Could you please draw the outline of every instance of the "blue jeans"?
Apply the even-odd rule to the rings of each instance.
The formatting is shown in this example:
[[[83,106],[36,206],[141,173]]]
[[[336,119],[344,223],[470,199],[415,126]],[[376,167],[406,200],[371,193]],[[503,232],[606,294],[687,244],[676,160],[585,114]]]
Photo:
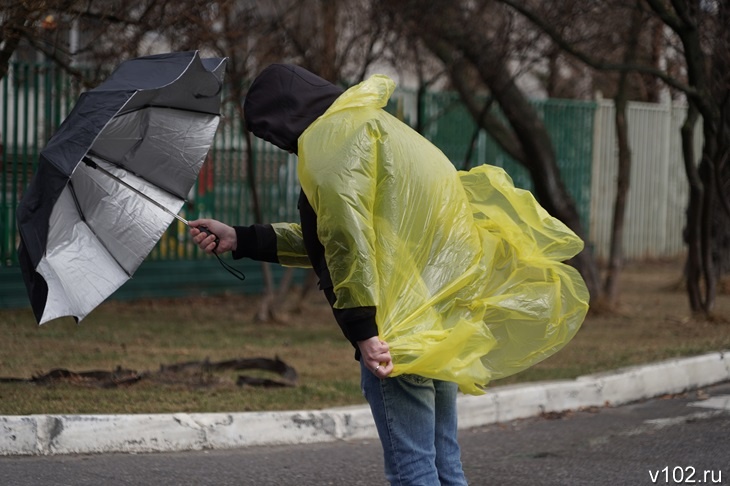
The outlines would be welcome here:
[[[384,451],[385,473],[391,485],[406,486],[416,485],[425,486],[456,485],[467,485],[461,465],[460,450],[457,440],[457,420],[456,397],[458,389],[455,383],[429,379],[415,375],[401,375],[394,378],[379,379],[361,363],[361,386],[366,399],[369,403]]]

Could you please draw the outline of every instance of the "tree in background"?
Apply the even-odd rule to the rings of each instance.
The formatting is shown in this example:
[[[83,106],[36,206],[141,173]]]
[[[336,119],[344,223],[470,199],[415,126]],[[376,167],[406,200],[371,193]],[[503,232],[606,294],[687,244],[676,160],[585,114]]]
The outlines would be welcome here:
[[[621,70],[617,72],[601,68],[607,64],[627,66],[636,64],[638,59],[647,58],[656,63],[656,42],[640,42],[647,37],[653,38],[654,30],[641,0],[624,0],[590,3],[578,1],[546,2],[524,2],[513,0],[501,0],[507,5],[519,12],[546,34],[549,74],[550,85],[557,84],[561,76],[552,72],[561,70],[562,63],[557,59],[571,60],[570,66],[578,62],[592,71],[583,76],[589,80],[588,98],[593,91],[604,92],[613,98],[615,110],[615,124],[618,148],[618,165],[609,257],[600,306],[612,310],[618,306],[620,272],[623,264],[623,239],[627,200],[630,184],[632,160],[628,136],[627,104],[631,100],[659,99],[659,94],[656,86],[629,70]]]
[[[730,225],[730,168],[730,73],[730,0],[674,0],[670,3],[659,0],[646,0],[654,13],[680,41],[686,72],[686,84],[681,85],[689,105],[689,113],[682,129],[682,141],[686,172],[690,187],[690,199],[688,204],[686,233],[688,245],[687,286],[691,308],[696,313],[711,315],[715,302],[720,271],[729,266],[728,229]],[[701,115],[704,139],[700,161],[696,165],[693,134],[695,124]],[[662,79],[671,77],[667,73]]]
[[[153,34],[163,18],[169,18],[168,11],[179,4],[171,0],[131,0],[123,2],[111,2],[104,0],[68,0],[46,1],[41,0],[13,1],[4,0],[0,16],[0,79],[6,75],[11,57],[20,52],[33,57],[37,52],[47,61],[60,67],[78,79],[83,85],[90,87],[98,83],[110,69],[124,59],[145,54],[154,40]],[[93,67],[82,71],[77,67],[82,64]]]
[[[513,57],[512,30],[515,17],[510,11],[494,2],[479,2],[438,0],[427,2],[412,0],[391,2],[380,0],[381,8],[391,16],[394,25],[398,25],[420,40],[443,64],[449,74],[449,79],[477,124],[486,130],[505,151],[528,170],[534,183],[536,197],[549,213],[561,220],[585,240],[586,236],[575,204],[564,185],[559,172],[553,146],[545,126],[523,91],[519,88],[512,70]],[[592,301],[600,297],[601,290],[597,265],[590,249],[586,248],[572,262],[583,276],[591,294]],[[477,94],[486,92],[500,106],[504,119],[499,118],[479,101]]]
[[[626,82],[631,79],[649,101],[657,101],[659,88],[656,82],[664,82],[674,96],[679,92],[688,102],[688,113],[681,132],[684,163],[690,190],[687,212],[686,238],[688,245],[686,280],[690,305],[694,313],[710,316],[714,305],[719,275],[730,267],[730,229],[730,203],[727,198],[730,181],[730,36],[726,27],[730,21],[730,2],[726,0],[707,1],[699,0],[642,0],[638,2],[622,0],[610,0],[596,5],[592,2],[580,2],[578,18],[561,16],[560,9],[573,2],[536,2],[512,0],[499,0],[520,12],[546,32],[564,54],[574,57],[597,71],[614,73],[619,79],[618,89],[627,90]],[[602,51],[599,45],[591,44],[587,47],[558,27],[568,22],[581,26],[603,27],[606,45],[622,45],[640,40],[644,49],[622,59],[595,55]],[[618,13],[620,18],[641,18],[638,24],[633,21],[629,23],[643,28],[640,37],[617,37],[621,42],[612,42],[612,37],[621,31],[620,24],[610,21]],[[697,164],[694,142],[695,125],[701,116],[704,139],[701,158]],[[611,265],[615,264],[613,246],[620,247],[621,236],[614,234]],[[600,17],[591,19],[590,13],[596,9],[604,9]],[[585,41],[586,30],[580,27],[577,37]],[[615,285],[609,278],[607,287]],[[625,92],[620,98],[632,95]]]

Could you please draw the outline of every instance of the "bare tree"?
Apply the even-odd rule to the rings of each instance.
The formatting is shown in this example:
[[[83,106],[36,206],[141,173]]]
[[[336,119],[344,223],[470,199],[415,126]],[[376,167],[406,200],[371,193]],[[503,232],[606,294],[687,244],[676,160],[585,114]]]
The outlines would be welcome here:
[[[641,0],[618,1],[587,5],[583,2],[562,2],[557,9],[551,4],[537,3],[528,7],[524,1],[504,0],[503,2],[518,11],[548,34],[556,50],[564,55],[580,53],[578,57],[591,67],[596,67],[598,72],[605,72],[599,67],[609,61],[624,65],[635,64],[637,59],[641,57],[640,41],[647,25],[646,17]],[[614,85],[607,85],[614,99],[616,128],[618,147],[618,167],[608,266],[604,283],[601,306],[612,310],[617,306],[620,274],[623,263],[623,241],[626,204],[630,185],[631,165],[631,153],[628,137],[627,104],[630,99],[637,99],[637,91],[648,91],[635,88],[644,84],[644,79],[637,76],[631,77],[631,71],[621,70]],[[626,16],[631,20],[626,23]]]
[[[730,36],[726,27],[730,19],[730,2],[726,0],[711,1],[693,0],[643,0],[637,7],[646,6],[654,15],[647,21],[652,33],[650,59],[625,59],[617,61],[606,58],[599,60],[569,41],[528,2],[513,0],[500,0],[522,13],[538,25],[565,51],[598,70],[615,72],[624,77],[631,73],[639,73],[644,79],[651,78],[660,80],[675,91],[683,93],[688,101],[688,113],[681,132],[685,171],[689,182],[690,194],[687,211],[686,239],[688,243],[687,272],[687,291],[693,312],[707,316],[711,314],[714,304],[720,268],[725,268],[729,258],[726,237],[730,213],[727,191],[729,174],[727,168],[730,151],[729,130],[730,120]],[[678,41],[676,57],[665,66],[658,65],[657,54],[665,31],[671,32]],[[704,141],[699,165],[695,159],[694,135],[696,123],[702,117]],[[622,6],[622,1],[605,2],[607,6]],[[681,69],[677,69],[677,60],[682,61]]]
[[[682,130],[682,138],[686,172],[690,185],[690,197],[687,213],[687,238],[688,242],[687,285],[692,311],[710,316],[715,303],[720,268],[726,265],[729,250],[718,246],[722,239],[718,238],[730,223],[730,204],[726,190],[730,174],[727,168],[730,157],[730,33],[727,28],[730,23],[730,1],[675,0],[669,3],[658,0],[646,0],[651,8],[662,21],[681,41],[686,65],[688,86],[685,91],[689,105],[689,112]],[[695,165],[693,135],[698,114],[702,116],[704,141],[700,163]]]
[[[628,126],[627,113],[629,72],[621,71],[614,99],[615,111],[615,122],[618,145],[618,170],[616,194],[613,217],[608,268],[604,286],[604,297],[609,308],[614,308],[618,302],[620,270],[623,264],[623,247],[624,225],[632,162],[628,136]],[[632,63],[635,59],[642,27],[643,13],[638,2],[632,12],[626,38],[626,46],[623,61],[628,64]]]
[[[45,54],[47,58],[66,68],[65,69],[79,78],[83,78],[80,72],[71,66],[68,45],[68,33],[71,22],[79,17],[79,7],[83,2],[73,0],[52,2],[38,0],[20,2],[3,0],[0,12],[0,79],[7,74],[11,57],[23,46],[31,47]]]
[[[40,5],[35,5],[29,2],[15,2],[7,0],[3,0],[2,4],[3,8],[0,18],[0,78],[4,78],[7,73],[10,59],[20,45],[22,40],[29,35],[29,31],[33,30],[39,24],[44,13],[40,6],[41,2],[35,2]]]
[[[347,85],[355,84],[363,79],[369,66],[383,55],[382,31],[372,7],[372,1],[342,0],[276,0],[269,3],[269,13],[270,31],[279,38],[279,55],[283,58],[293,61],[332,82]]]
[[[46,60],[58,66],[76,78],[87,87],[95,85],[122,59],[146,54],[158,29],[164,26],[164,22],[174,22],[181,17],[170,14],[178,11],[181,3],[171,0],[130,0],[123,2],[111,2],[107,0],[59,0],[53,1],[31,0],[19,2],[3,0],[3,8],[0,13],[0,78],[7,74],[9,59],[23,46],[43,55]]]
[[[417,1],[381,2],[381,7],[392,15],[396,21],[408,26],[443,63],[447,68],[452,85],[458,90],[462,99],[476,121],[502,146],[504,150],[528,170],[534,183],[536,197],[548,212],[560,219],[585,240],[585,234],[574,202],[564,186],[558,169],[553,146],[545,126],[526,96],[517,85],[514,74],[510,68],[510,45],[504,40],[510,38],[514,17],[494,2],[476,2],[437,0],[425,3]],[[593,301],[599,296],[601,291],[597,266],[590,249],[586,248],[572,261],[585,279]],[[475,95],[480,89],[488,92],[503,112],[506,122],[486,110]]]

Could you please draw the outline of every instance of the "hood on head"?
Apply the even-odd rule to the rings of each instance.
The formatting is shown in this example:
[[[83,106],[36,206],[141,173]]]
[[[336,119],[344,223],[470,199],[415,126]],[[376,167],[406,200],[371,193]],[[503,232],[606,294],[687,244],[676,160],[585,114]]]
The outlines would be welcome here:
[[[308,126],[325,112],[329,107],[344,91],[340,88],[299,66],[288,64],[272,64],[263,70],[254,80],[246,96],[244,104],[244,116],[247,128],[256,136],[290,152],[297,153],[297,140]]]

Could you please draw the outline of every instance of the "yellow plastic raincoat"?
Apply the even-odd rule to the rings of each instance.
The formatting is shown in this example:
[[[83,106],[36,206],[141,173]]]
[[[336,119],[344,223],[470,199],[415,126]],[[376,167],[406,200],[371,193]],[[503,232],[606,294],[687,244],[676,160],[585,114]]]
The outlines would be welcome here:
[[[464,393],[479,394],[490,380],[516,373],[557,352],[576,334],[587,312],[589,296],[583,281],[575,269],[562,263],[582,250],[583,242],[566,226],[543,210],[529,192],[515,188],[509,176],[500,168],[486,165],[458,172],[442,152],[408,126],[382,110],[395,88],[393,80],[378,74],[346,91],[298,138],[299,177],[303,190],[318,216],[318,236],[323,245],[339,308],[375,306],[380,338],[388,343],[395,366],[393,376],[409,373],[456,382]],[[296,226],[276,224],[278,251],[281,264],[305,264],[306,258]]]

